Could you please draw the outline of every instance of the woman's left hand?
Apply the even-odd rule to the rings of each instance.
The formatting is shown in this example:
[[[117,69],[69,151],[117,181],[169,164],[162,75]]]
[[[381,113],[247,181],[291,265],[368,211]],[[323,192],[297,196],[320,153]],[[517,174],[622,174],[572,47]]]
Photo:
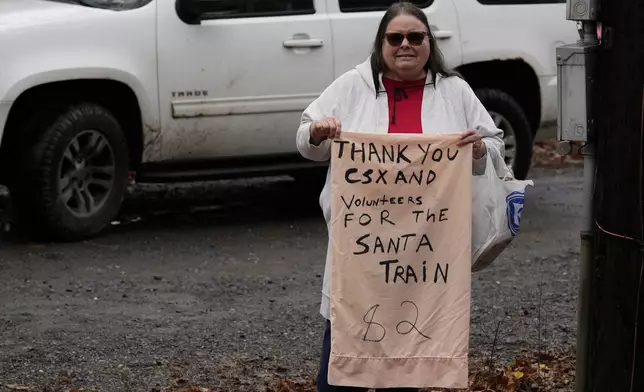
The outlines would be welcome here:
[[[461,138],[458,144],[459,147],[471,143],[473,144],[473,159],[479,159],[483,157],[486,152],[486,148],[485,143],[482,142],[482,137],[474,130],[467,130],[461,134]]]

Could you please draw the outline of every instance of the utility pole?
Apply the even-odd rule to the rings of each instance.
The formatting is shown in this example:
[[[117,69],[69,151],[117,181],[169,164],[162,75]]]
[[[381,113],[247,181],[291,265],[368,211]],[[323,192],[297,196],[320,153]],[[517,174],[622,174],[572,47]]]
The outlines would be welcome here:
[[[583,145],[584,166],[583,199],[583,215],[581,232],[578,312],[577,319],[576,392],[588,392],[592,390],[588,382],[589,352],[588,336],[589,337],[592,288],[594,249],[593,233],[594,229],[594,205],[593,190],[595,186],[595,144],[593,140],[596,135],[593,118],[594,113],[592,105],[595,70],[599,45],[597,26],[599,0],[567,0],[566,19],[577,21],[580,37],[577,42],[557,48],[558,80],[558,136],[562,153],[573,153],[574,144]]]
[[[558,133],[564,147],[571,141],[584,144],[584,216],[581,236],[576,387],[576,392],[644,392],[644,329],[638,331],[638,325],[644,328],[643,285],[644,226],[642,153],[644,149],[644,0],[568,0],[567,18],[581,23],[580,42],[557,48],[560,111]],[[601,44],[597,40],[597,22],[601,22]]]

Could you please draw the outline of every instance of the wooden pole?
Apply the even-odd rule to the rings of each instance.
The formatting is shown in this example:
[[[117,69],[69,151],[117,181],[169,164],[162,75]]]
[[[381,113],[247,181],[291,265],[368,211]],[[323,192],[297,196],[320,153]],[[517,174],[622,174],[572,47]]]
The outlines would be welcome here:
[[[644,173],[642,169],[644,97],[644,0],[601,0],[599,19],[602,25],[602,42],[593,78],[593,96],[591,100],[594,125],[589,139],[594,145],[596,168],[594,198],[593,254],[591,265],[592,278],[587,331],[587,367],[584,372],[584,391],[603,392],[644,392],[644,334],[643,257],[644,219],[642,186]]]

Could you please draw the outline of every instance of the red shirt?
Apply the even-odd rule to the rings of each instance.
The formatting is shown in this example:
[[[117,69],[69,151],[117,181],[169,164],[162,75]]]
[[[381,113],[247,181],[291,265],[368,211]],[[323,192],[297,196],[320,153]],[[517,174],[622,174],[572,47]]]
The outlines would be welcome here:
[[[383,77],[383,84],[388,96],[389,116],[389,133],[422,133],[421,113],[422,101],[425,83],[425,79],[412,81],[397,81]]]

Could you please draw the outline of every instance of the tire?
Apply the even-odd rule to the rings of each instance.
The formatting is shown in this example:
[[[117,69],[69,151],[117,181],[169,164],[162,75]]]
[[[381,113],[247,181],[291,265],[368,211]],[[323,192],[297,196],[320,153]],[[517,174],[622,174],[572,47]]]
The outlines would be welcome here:
[[[20,176],[10,188],[13,204],[13,225],[19,233],[46,239],[75,241],[89,238],[100,234],[118,214],[127,185],[129,162],[129,152],[126,139],[117,120],[107,109],[93,103],[83,103],[69,106],[41,125],[43,130],[35,144],[22,153]]]
[[[524,111],[515,99],[508,94],[500,90],[489,88],[476,89],[475,92],[479,99],[490,114],[496,120],[500,118],[501,124],[497,124],[504,132],[504,140],[506,143],[506,162],[512,169],[516,178],[522,180],[526,178],[531,165],[532,155],[532,144],[533,140],[531,127]],[[509,156],[512,149],[514,152],[514,160]],[[512,142],[512,136],[514,136],[514,142]]]

